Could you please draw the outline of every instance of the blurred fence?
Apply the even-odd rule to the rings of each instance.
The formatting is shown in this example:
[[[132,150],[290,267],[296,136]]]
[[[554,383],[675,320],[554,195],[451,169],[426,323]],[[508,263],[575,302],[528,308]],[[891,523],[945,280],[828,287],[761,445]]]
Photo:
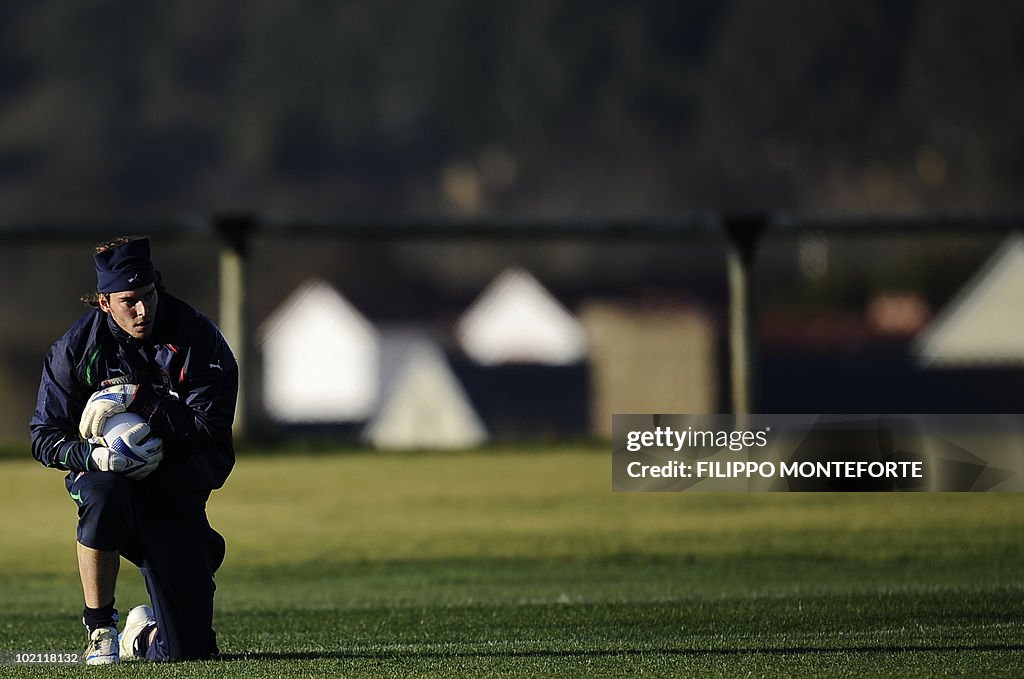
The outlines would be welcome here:
[[[997,399],[1015,393],[1017,363],[1013,356],[929,372],[921,359],[922,336],[941,315],[950,327],[948,304],[967,299],[963,289],[1024,224],[1020,214],[975,214],[847,217],[770,214],[700,214],[678,219],[474,220],[301,220],[238,214],[189,219],[112,223],[11,223],[0,225],[0,256],[8,291],[2,349],[7,370],[0,374],[6,418],[0,421],[0,438],[22,437],[34,397],[39,363],[48,346],[75,320],[74,300],[93,286],[90,245],[124,233],[150,234],[154,241],[154,257],[170,288],[217,320],[242,364],[243,387],[236,426],[241,434],[266,424],[260,397],[262,370],[258,349],[261,322],[302,282],[316,276],[335,283],[376,321],[398,325],[415,321],[449,337],[457,315],[504,266],[529,268],[568,305],[578,310],[594,300],[614,300],[625,310],[696,309],[713,330],[713,347],[698,360],[715,363],[706,400],[682,401],[712,410],[739,412],[872,412],[939,412],[960,402],[943,395],[977,392]],[[666,367],[636,378],[650,382],[671,374],[672,344],[660,342],[662,354],[648,356]],[[607,362],[645,359],[608,350],[629,342],[628,327],[644,322],[636,315],[619,338],[605,343]],[[463,362],[455,373],[487,392],[487,381]],[[510,376],[519,398],[530,400],[531,386],[520,376]],[[688,338],[679,338],[680,357],[698,352]],[[591,390],[604,373],[596,370],[581,382]],[[493,412],[501,411],[502,394],[491,395]],[[1004,411],[1018,409],[1014,398],[1002,398]],[[684,370],[670,379],[695,379]],[[990,332],[1016,333],[1013,326]],[[545,427],[525,417],[538,432]]]

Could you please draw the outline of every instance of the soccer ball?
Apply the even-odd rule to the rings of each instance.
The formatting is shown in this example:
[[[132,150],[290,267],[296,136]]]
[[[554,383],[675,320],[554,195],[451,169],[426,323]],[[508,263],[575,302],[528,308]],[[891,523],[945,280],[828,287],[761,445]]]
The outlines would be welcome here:
[[[139,424],[146,424],[145,433],[142,438],[137,441],[137,443],[143,443],[151,439],[149,428],[145,418],[136,413],[128,411],[109,416],[106,420],[103,426],[102,438],[108,445],[114,441],[120,436],[124,435],[133,427]]]

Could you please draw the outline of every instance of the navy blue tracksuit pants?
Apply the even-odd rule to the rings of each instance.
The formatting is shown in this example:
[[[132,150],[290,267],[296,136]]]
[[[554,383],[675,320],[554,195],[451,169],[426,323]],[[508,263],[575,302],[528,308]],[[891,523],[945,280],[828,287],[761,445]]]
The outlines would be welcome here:
[[[78,542],[93,549],[119,552],[138,567],[145,580],[157,622],[158,632],[156,640],[147,653],[148,658],[156,660],[206,659],[217,653],[216,635],[212,626],[215,585],[214,574],[224,560],[225,541],[209,524],[205,509],[209,493],[170,495],[158,493],[120,475],[102,472],[71,472],[66,479],[66,487],[78,506]]]

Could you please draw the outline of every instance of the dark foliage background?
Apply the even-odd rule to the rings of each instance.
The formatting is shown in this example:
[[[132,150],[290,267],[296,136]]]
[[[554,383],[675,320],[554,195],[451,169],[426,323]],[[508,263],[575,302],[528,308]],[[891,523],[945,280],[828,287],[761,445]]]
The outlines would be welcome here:
[[[238,209],[326,215],[491,214],[662,214],[697,209],[774,208],[848,211],[1018,207],[1024,160],[1024,4],[992,1],[852,2],[711,0],[627,2],[604,0],[301,2],[58,0],[9,0],[0,6],[0,212],[13,219],[158,215]]]

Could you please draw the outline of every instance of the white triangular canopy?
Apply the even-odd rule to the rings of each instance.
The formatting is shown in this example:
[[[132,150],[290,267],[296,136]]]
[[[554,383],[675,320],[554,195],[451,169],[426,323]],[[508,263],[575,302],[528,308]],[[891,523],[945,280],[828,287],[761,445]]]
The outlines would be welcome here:
[[[535,363],[553,365],[565,365],[583,361],[587,348],[585,330],[575,317],[564,307],[527,271],[513,267],[503,272],[493,281],[460,319],[457,326],[458,338],[465,352],[476,362],[485,365],[494,365],[506,363]]]
[[[1008,239],[964,287],[954,299],[917,338],[914,349],[922,363],[943,366],[991,365],[1024,362],[1024,344],[1021,333],[1024,328],[1024,239],[1016,235]]]
[[[267,414],[277,421],[300,423],[348,422],[364,420],[369,417],[377,402],[379,391],[378,359],[379,355],[378,334],[372,325],[343,297],[329,283],[313,279],[297,289],[268,319],[261,334],[264,361],[263,402]]]
[[[398,370],[383,399],[380,410],[364,432],[364,438],[377,448],[403,449],[420,448],[464,448],[482,444],[487,438],[486,429],[473,408],[465,392],[451,371],[443,354],[434,344],[424,341],[416,341],[408,347]]]

